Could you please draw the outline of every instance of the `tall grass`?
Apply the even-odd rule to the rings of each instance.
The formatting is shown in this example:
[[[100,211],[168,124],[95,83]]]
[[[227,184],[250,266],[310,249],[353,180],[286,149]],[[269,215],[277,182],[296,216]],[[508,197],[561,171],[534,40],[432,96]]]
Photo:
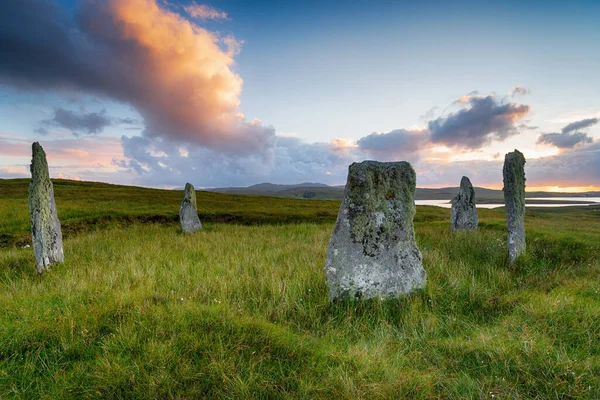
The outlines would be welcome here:
[[[65,241],[66,262],[42,276],[34,274],[32,250],[11,246],[0,251],[0,398],[350,398],[600,398],[600,265],[598,261],[599,224],[593,209],[528,214],[528,254],[514,266],[508,266],[502,210],[481,210],[482,229],[475,233],[450,232],[448,210],[418,206],[415,227],[429,281],[425,290],[391,301],[361,301],[353,303],[329,303],[323,268],[333,223],[272,224],[259,226],[206,223],[204,231],[189,235],[179,233],[176,224],[120,224],[74,235]],[[241,208],[240,212],[251,216],[254,211]]]

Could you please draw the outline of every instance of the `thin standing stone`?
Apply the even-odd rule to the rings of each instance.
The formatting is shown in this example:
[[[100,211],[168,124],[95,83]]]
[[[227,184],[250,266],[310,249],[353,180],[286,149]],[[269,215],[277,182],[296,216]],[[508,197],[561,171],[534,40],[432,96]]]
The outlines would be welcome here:
[[[187,233],[197,231],[202,229],[202,225],[199,219],[197,211],[196,200],[196,195],[193,184],[186,183],[185,189],[185,193],[184,198],[181,204],[180,211],[180,221],[182,232]]]
[[[508,232],[508,249],[510,264],[514,263],[518,256],[524,253],[526,249],[525,231],[524,224],[525,202],[525,177],[524,166],[526,161],[523,154],[517,150],[506,154],[503,170],[505,207],[507,220]]]
[[[45,153],[41,145],[36,141],[32,146],[32,162],[30,168],[32,176],[29,189],[29,197],[28,201],[30,213],[33,246],[36,259],[36,267],[38,273],[42,273],[49,268],[51,264],[64,262],[64,256],[62,242],[61,224],[58,218],[52,183],[49,177],[48,166]]]

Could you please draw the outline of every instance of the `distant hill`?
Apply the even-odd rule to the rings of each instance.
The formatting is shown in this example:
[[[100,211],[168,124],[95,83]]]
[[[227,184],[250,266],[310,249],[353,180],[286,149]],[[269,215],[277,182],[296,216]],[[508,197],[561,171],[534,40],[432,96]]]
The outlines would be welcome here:
[[[301,199],[332,200],[341,200],[343,197],[344,186],[331,186],[320,183],[311,183],[307,182],[293,185],[263,183],[246,187],[232,187],[205,189],[209,191],[220,193],[279,197]],[[415,200],[450,200],[458,193],[459,187],[446,187],[444,188],[417,188]],[[475,187],[476,198],[478,203],[503,203],[503,194],[502,190]],[[571,193],[553,192],[527,192],[527,198],[552,197],[600,197],[600,192]]]

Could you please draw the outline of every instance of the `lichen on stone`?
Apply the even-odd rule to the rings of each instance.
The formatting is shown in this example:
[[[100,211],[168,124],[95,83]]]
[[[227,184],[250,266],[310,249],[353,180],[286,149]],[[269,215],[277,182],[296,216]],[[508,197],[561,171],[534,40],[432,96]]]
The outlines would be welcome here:
[[[349,218],[351,228],[352,238],[363,245],[365,254],[374,255],[380,243],[387,243],[390,239],[411,240],[415,232],[406,230],[407,222],[412,220],[415,214],[414,193],[416,186],[416,174],[408,162],[384,163],[372,161],[366,161],[361,163],[354,163],[350,166],[347,185]],[[377,214],[384,215],[378,218]]]
[[[180,223],[182,231],[186,233],[193,232],[202,229],[202,225],[199,219],[197,211],[196,200],[196,195],[194,187],[191,183],[186,183],[185,189],[184,198],[181,204],[180,211]]]
[[[45,152],[39,143],[35,142],[32,146],[32,162],[30,168],[32,179],[30,183],[28,204],[29,206],[32,231],[32,239],[36,262],[37,271],[41,273],[48,269],[52,263],[64,261],[64,257],[62,245],[62,236],[60,222],[58,218],[54,197],[53,186],[49,176],[48,166]]]
[[[426,275],[422,265],[421,255],[414,240],[413,220],[415,213],[414,194],[416,187],[416,174],[408,162],[383,163],[372,161],[365,161],[350,165],[344,196],[330,243],[325,270],[332,300],[351,297],[370,298],[378,297],[389,298],[408,293],[425,285]]]
[[[524,166],[526,162],[523,154],[517,150],[506,154],[503,170],[505,209],[507,218],[508,236],[508,245],[509,259],[512,264],[518,256],[524,253],[526,248],[524,221],[525,205],[525,175]]]
[[[456,197],[451,200],[451,229],[456,230],[476,230],[478,227],[478,218],[476,206],[475,191],[468,177],[463,176],[461,180],[459,191]]]

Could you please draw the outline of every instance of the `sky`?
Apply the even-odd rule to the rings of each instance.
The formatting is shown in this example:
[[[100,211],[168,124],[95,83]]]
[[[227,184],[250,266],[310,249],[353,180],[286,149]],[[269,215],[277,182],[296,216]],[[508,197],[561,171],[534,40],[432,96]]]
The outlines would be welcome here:
[[[308,181],[344,185],[349,164],[366,160],[409,161],[416,170],[418,187],[457,187],[464,174],[477,186],[501,188],[503,155],[517,148],[526,155],[527,189],[562,191],[600,190],[600,65],[599,1],[466,1],[324,1],[157,0],[4,0],[0,17],[0,178],[28,178],[32,142],[39,141],[47,152],[51,177],[179,189],[189,182],[200,188],[250,185],[265,182],[294,184]]]

